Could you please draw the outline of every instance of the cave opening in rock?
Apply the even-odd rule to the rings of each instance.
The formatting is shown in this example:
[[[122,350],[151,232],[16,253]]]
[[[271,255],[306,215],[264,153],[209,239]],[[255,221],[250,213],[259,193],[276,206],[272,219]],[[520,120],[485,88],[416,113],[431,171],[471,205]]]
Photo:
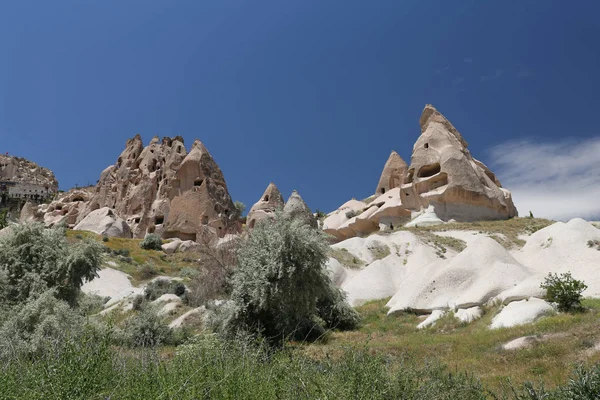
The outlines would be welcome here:
[[[437,174],[441,171],[441,168],[439,163],[435,163],[433,164],[425,165],[421,167],[418,173],[418,177],[430,177]]]
[[[141,219],[140,217],[136,217],[134,220],[135,223],[140,223]]]
[[[381,194],[384,194],[385,192],[385,188],[382,187],[380,190]]]
[[[269,196],[267,195],[265,195],[264,200],[266,202],[270,201],[269,200]]]
[[[72,202],[82,202],[84,201],[83,197],[77,196],[76,198],[75,196],[72,200]]]
[[[194,186],[201,186],[203,182],[203,180],[199,178],[198,177],[195,181],[194,179]]]
[[[425,149],[428,149],[429,148],[429,144],[427,143],[425,143],[424,146]]]
[[[158,225],[163,224],[164,220],[164,216],[155,216],[155,224]]]

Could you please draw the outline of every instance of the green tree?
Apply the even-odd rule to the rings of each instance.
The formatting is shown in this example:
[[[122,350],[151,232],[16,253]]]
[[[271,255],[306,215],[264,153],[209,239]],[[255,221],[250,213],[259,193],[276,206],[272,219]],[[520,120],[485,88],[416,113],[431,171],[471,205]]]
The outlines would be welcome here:
[[[587,286],[583,281],[574,279],[570,272],[559,274],[561,275],[549,273],[540,287],[546,290],[546,300],[557,303],[560,311],[574,311],[581,310],[582,306],[581,307],[582,292],[586,290]]]
[[[0,210],[0,229],[1,229],[5,228],[8,224],[7,210]]]
[[[236,201],[235,200],[234,205],[236,212],[236,214],[238,218],[242,216],[246,208],[246,205],[240,201]]]
[[[89,240],[82,241],[74,245],[69,245],[66,240],[63,229],[47,229],[41,224],[23,224],[14,226],[9,234],[0,239],[0,300],[10,304],[25,302],[32,296],[36,296],[52,288],[57,298],[71,303],[75,303],[81,287],[86,280],[90,280],[96,277],[101,265],[103,248],[99,243]]]
[[[280,214],[268,223],[257,224],[239,250],[237,267],[232,276],[232,290],[231,301],[217,320],[218,329],[227,336],[234,336],[243,331],[253,336],[261,335],[272,344],[279,344],[287,338],[304,339],[323,333],[325,327],[340,325],[351,328],[357,324],[342,324],[340,318],[347,319],[337,312],[342,310],[351,314],[354,320],[358,321],[356,312],[347,305],[335,306],[340,303],[345,303],[341,291],[333,286],[328,276],[325,266],[327,259],[328,245],[323,233],[305,224],[300,220],[287,218]],[[320,308],[326,315],[326,321],[319,314]]]

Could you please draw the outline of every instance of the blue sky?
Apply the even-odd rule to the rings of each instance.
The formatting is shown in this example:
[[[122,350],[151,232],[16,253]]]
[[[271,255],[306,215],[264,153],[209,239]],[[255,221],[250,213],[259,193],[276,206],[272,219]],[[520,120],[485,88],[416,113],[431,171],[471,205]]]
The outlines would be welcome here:
[[[0,151],[25,157],[54,170],[63,189],[95,182],[104,168],[115,162],[127,139],[140,132],[147,144],[153,136],[184,136],[188,148],[196,137],[203,141],[223,170],[232,197],[252,206],[271,180],[277,184],[286,197],[296,188],[312,208],[330,211],[352,197],[365,198],[373,192],[389,152],[394,148],[407,162],[419,132],[418,120],[425,103],[433,103],[464,135],[474,156],[491,165],[514,196],[522,215],[533,209],[534,214],[559,218],[600,215],[600,134],[597,120],[600,61],[599,1],[379,1],[330,0],[274,1],[193,0],[137,1],[19,1],[0,3]]]

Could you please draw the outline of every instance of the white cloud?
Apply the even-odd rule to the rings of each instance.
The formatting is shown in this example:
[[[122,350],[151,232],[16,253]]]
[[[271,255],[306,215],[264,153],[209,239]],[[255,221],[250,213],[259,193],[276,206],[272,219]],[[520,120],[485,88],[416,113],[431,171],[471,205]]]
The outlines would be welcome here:
[[[563,220],[578,217],[597,220],[600,216],[600,137],[582,140],[566,139],[551,143],[540,143],[530,140],[508,142],[495,147],[491,151],[493,167],[503,186],[512,192],[513,198],[521,216],[528,215],[530,209],[535,216]]]

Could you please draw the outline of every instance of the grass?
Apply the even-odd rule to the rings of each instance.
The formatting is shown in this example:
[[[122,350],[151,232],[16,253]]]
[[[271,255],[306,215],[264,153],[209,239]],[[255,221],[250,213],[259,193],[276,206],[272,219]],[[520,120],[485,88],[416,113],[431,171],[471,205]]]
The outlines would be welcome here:
[[[364,261],[350,253],[347,249],[343,248],[339,249],[333,248],[329,248],[329,256],[335,259],[341,263],[341,264],[350,268],[360,268],[366,265]]]
[[[488,235],[497,241],[507,249],[522,247],[526,242],[518,237],[524,235],[529,235],[554,223],[554,221],[544,219],[532,218],[513,218],[508,220],[486,221],[482,221],[459,223],[452,223],[423,227],[409,227],[411,228],[399,227],[394,230],[404,230],[423,235],[425,231],[431,233],[459,230],[470,231],[477,231]]]
[[[564,383],[574,365],[581,363],[589,365],[600,361],[600,352],[594,352],[589,349],[600,342],[600,300],[585,299],[583,304],[589,310],[584,313],[548,316],[531,325],[495,330],[487,329],[498,307],[487,308],[482,319],[468,324],[463,324],[449,315],[442,318],[433,327],[417,331],[416,326],[423,318],[409,312],[390,316],[385,315],[387,299],[368,303],[358,308],[363,317],[363,325],[360,330],[352,332],[333,332],[326,345],[311,345],[304,350],[316,358],[339,347],[365,345],[373,353],[401,355],[424,362],[439,361],[455,371],[471,371],[487,387],[499,391],[508,379],[516,383],[526,380],[536,382],[543,380],[548,388]],[[502,351],[501,345],[513,339],[524,336],[545,334],[560,333],[565,334],[520,351]]]
[[[391,254],[390,248],[386,245],[382,243],[378,242],[374,242],[371,247],[368,247],[368,249],[373,255],[376,261],[384,258]]]
[[[191,252],[187,253],[177,253],[168,255],[161,251],[151,250],[145,250],[140,247],[141,239],[134,239],[110,237],[108,241],[104,243],[102,236],[96,234],[91,232],[83,231],[67,230],[66,235],[69,242],[75,242],[86,238],[95,240],[107,247],[113,251],[121,251],[125,250],[129,252],[130,260],[123,256],[118,256],[114,254],[106,254],[106,261],[111,261],[115,262],[117,266],[113,267],[132,276],[132,284],[137,285],[146,282],[151,279],[156,275],[178,276],[181,270],[185,268],[193,268],[197,266],[196,260],[200,258],[200,254]],[[151,275],[149,270],[154,271]]]

